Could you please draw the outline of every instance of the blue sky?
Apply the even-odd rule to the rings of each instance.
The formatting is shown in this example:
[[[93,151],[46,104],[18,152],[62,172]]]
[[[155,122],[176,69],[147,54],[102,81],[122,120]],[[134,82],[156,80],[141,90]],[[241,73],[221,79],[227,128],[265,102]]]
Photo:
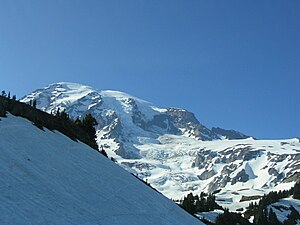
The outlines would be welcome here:
[[[260,1],[244,1],[234,0],[224,1],[192,0],[184,1],[150,0],[118,0],[57,1],[5,0],[0,2],[0,89],[10,91],[20,97],[33,90],[54,82],[67,81],[86,84],[98,89],[109,89],[120,90],[149,101],[159,106],[185,108],[195,113],[200,122],[210,127],[217,126],[228,129],[235,129],[260,138],[287,138],[300,136],[300,28],[300,0],[280,1],[276,0]]]

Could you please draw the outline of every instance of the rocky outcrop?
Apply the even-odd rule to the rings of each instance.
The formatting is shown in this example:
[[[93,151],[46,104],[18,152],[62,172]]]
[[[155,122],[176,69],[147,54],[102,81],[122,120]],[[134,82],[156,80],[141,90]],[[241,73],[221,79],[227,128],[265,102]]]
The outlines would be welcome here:
[[[196,176],[201,180],[206,180],[214,176],[215,174],[216,176],[216,172],[212,169],[213,170],[205,171],[200,175]]]
[[[295,173],[291,174],[288,176],[283,180],[284,183],[295,182],[300,182],[300,172],[293,172]]]
[[[277,184],[282,181],[285,176],[283,172],[279,173],[275,168],[270,168],[268,171],[269,174],[273,176],[275,176],[275,177],[272,181],[272,183]]]
[[[274,168],[270,168],[268,171],[269,175],[278,176],[279,175],[278,171]]]
[[[233,179],[232,177],[231,184],[232,185],[233,185],[237,183],[238,182],[247,182],[249,180],[249,176],[246,172],[245,169],[242,169]]]
[[[221,175],[224,176],[230,176],[230,174],[231,174],[236,170],[238,166],[236,164],[230,163],[232,164],[226,165],[224,166],[221,172]]]
[[[192,165],[192,167],[198,167],[200,169],[205,168],[207,166],[207,162],[209,162],[213,159],[217,159],[218,158],[218,154],[216,152],[209,150],[201,149],[196,156],[195,160]]]
[[[235,139],[245,139],[251,137],[240,132],[233,130],[227,130],[217,127],[218,128],[213,127],[212,130],[212,132],[221,136],[223,136],[230,140]]]
[[[169,115],[173,118],[174,124],[175,127],[179,129],[184,130],[184,132],[190,136],[198,138],[200,140],[209,141],[207,140],[219,139],[219,136],[203,125],[197,120],[193,113],[190,112],[186,110],[181,109],[169,108],[167,111],[167,115]]]
[[[147,127],[147,121],[145,117],[138,108],[138,107],[134,99],[133,98],[129,98],[126,103],[132,106],[132,119],[133,123],[137,125],[139,127],[145,130]]]
[[[222,157],[221,159],[223,163],[231,163],[237,160],[241,160],[248,161],[255,158],[260,156],[264,150],[251,150],[254,149],[250,146],[246,145],[237,145],[233,148],[229,148],[224,150],[220,152],[220,155],[222,155]]]
[[[204,149],[200,149],[196,156],[194,161],[191,167],[196,167],[200,169],[206,169],[202,174],[198,175],[199,180],[205,180],[214,177],[214,178],[210,183],[208,189],[211,192],[226,186],[228,184],[234,185],[238,182],[247,182],[250,178],[245,169],[240,170],[233,178],[232,175],[239,167],[243,165],[243,162],[253,160],[260,156],[264,153],[264,149],[254,150],[251,145],[243,145],[237,144],[236,146],[230,147],[220,151],[216,151]],[[219,164],[225,164],[222,168],[221,172],[217,174],[212,168],[211,170],[212,165],[216,165]],[[281,178],[281,175],[278,175],[278,178]]]
[[[212,193],[217,190],[226,186],[231,180],[232,179],[228,176],[218,176],[214,178],[212,182],[209,183],[208,188],[208,192]]]
[[[257,195],[249,196],[245,196],[243,195],[240,200],[240,202],[249,201],[257,200],[262,198],[264,196]]]
[[[177,134],[181,134],[181,132],[175,125],[174,118],[167,114],[163,113],[161,114],[154,115],[153,119],[147,123],[147,130],[152,131],[155,126],[160,128],[162,131],[167,133],[176,135]]]

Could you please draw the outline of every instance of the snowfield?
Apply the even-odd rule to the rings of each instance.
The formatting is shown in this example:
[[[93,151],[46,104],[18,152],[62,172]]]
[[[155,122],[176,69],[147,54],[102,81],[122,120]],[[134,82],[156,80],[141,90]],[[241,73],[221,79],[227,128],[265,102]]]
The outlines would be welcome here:
[[[135,225],[159,224],[163,225],[204,224],[188,214],[170,200],[150,188],[120,167],[83,143],[73,141],[60,133],[39,129],[26,119],[8,114],[8,118],[1,118],[0,127],[0,224],[10,225],[23,224],[72,224]]]

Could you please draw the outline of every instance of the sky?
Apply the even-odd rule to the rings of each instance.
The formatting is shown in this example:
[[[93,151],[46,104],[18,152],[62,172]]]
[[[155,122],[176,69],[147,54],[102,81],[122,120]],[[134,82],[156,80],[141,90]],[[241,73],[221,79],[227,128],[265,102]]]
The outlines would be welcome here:
[[[20,98],[34,90],[56,82],[66,81],[85,84],[100,90],[110,89],[122,91],[151,102],[157,106],[183,108],[193,112],[201,123],[209,127],[218,127],[237,130],[260,139],[279,139],[300,137],[300,0],[283,1],[279,0],[247,0],[243,1],[235,0],[222,1],[206,0],[106,0],[66,0],[62,1],[56,0],[1,0],[0,5],[0,88],[15,94]]]

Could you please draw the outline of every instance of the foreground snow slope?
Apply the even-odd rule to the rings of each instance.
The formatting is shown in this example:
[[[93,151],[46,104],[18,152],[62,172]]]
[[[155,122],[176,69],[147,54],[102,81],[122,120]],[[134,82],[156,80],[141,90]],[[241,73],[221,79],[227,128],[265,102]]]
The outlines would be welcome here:
[[[0,127],[0,224],[92,224],[114,225],[171,224],[202,224],[177,206],[171,201],[150,188],[97,152],[84,144],[75,142],[57,132],[43,131],[33,126],[31,122],[22,118],[9,115],[5,118],[1,118]]]

